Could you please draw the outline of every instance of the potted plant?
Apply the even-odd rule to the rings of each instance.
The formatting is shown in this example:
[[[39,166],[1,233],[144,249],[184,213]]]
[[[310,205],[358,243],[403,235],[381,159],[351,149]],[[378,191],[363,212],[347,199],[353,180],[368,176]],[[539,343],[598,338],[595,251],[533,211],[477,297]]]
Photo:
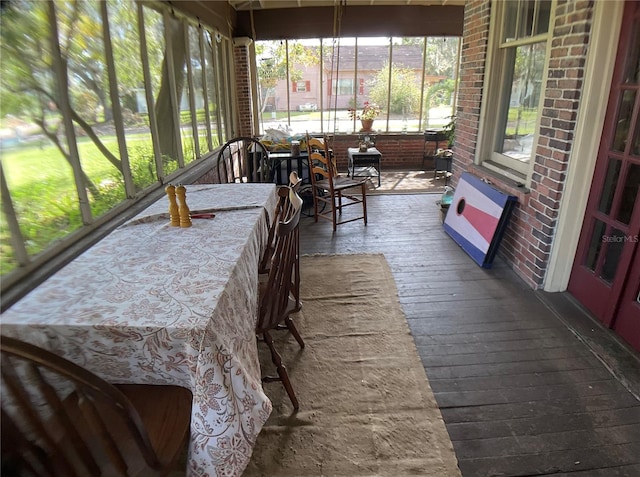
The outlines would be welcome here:
[[[348,109],[350,119],[357,119],[361,121],[362,127],[361,131],[371,131],[374,119],[378,117],[381,112],[381,108],[373,103],[365,102],[363,108],[361,112],[357,112],[357,110],[353,109]]]
[[[448,142],[447,148],[451,148],[453,146],[455,134],[456,117],[457,116],[454,115],[447,117],[451,120],[443,128],[443,132]]]

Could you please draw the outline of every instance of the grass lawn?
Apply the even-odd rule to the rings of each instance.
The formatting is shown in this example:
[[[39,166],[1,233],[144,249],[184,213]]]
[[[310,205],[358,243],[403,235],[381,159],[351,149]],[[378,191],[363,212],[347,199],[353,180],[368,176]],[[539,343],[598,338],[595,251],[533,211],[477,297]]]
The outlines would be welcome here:
[[[41,145],[36,143],[2,151],[2,165],[23,236],[30,256],[40,252],[54,241],[81,227],[82,223],[78,206],[78,197],[72,168],[58,149],[51,144]],[[88,138],[79,138],[78,145],[82,168],[99,191],[97,196],[89,195],[93,215],[97,216],[110,209],[125,198],[123,183],[119,170],[103,156]],[[149,163],[153,158],[149,134],[127,135],[127,142],[131,157],[132,170],[137,184],[145,186],[156,180]],[[0,272],[5,274],[16,266],[9,243],[6,221],[3,214],[0,224],[0,245],[2,253],[0,260]],[[104,144],[115,156],[119,157],[117,140],[114,136],[101,138]]]

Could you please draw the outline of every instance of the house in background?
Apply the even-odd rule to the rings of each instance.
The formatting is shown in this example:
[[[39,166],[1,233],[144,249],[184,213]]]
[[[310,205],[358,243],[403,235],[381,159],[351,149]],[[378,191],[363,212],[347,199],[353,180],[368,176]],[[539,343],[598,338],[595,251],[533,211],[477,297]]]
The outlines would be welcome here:
[[[354,94],[358,98],[355,107],[361,108],[368,97],[375,78],[388,69],[389,47],[381,45],[361,45],[357,47],[350,45],[343,45],[333,49],[325,47],[322,65],[315,63],[307,65],[294,63],[290,68],[300,74],[300,79],[287,82],[286,78],[278,80],[276,87],[266,98],[268,111],[306,111],[319,110],[323,104],[325,110],[343,110],[354,107]],[[418,84],[422,80],[423,60],[422,46],[414,44],[393,46],[393,67],[411,70]],[[442,75],[426,74],[424,80],[426,85],[434,84],[448,78]],[[310,47],[314,56],[319,56],[319,47]],[[315,104],[315,109],[309,106]]]

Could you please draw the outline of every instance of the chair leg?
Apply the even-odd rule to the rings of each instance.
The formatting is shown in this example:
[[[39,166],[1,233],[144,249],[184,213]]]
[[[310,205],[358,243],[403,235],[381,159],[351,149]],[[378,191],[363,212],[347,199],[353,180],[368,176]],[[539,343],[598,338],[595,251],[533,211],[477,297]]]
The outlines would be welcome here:
[[[363,183],[362,188],[362,197],[363,213],[365,227],[367,224],[367,213],[366,194],[366,187]]]
[[[272,361],[277,368],[278,378],[272,377],[264,377],[263,382],[281,381],[290,399],[295,411],[299,410],[299,404],[295,394],[286,369],[279,354],[274,346],[272,338],[268,332],[264,332],[263,335],[264,340],[270,349]]]
[[[287,316],[284,321],[287,329],[289,330],[303,350],[305,348],[305,344],[294,323],[291,317]]]
[[[336,211],[337,213],[336,206],[336,199],[337,198],[333,197],[331,198],[332,212],[333,232],[336,232],[337,228],[337,216]]]
[[[317,195],[319,192],[315,187],[313,191],[314,212],[315,223],[316,222],[318,222],[318,197]]]

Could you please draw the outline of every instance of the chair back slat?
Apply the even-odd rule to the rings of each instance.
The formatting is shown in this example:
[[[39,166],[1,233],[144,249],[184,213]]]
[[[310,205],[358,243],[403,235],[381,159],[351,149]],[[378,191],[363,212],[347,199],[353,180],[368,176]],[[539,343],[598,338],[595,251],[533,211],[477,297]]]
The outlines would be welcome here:
[[[18,426],[14,421],[11,415],[2,409],[0,419],[0,437],[2,448],[2,470],[13,475],[19,475],[21,470],[27,474],[47,476],[53,475],[47,456],[43,449],[34,442],[25,439]],[[22,454],[24,456],[23,460],[16,457]]]
[[[37,436],[37,440],[33,440],[32,452],[43,457],[47,455],[55,455],[60,456],[57,463],[65,473],[74,477],[76,473],[63,450],[58,439],[52,433],[53,428],[49,425],[49,421],[54,418],[60,401],[55,391],[44,395],[40,391],[47,386],[42,375],[32,363],[22,363],[22,372],[17,371],[15,361],[3,355],[2,363],[3,393],[3,402],[2,406],[5,413],[5,401],[9,399],[23,420],[23,428],[20,432],[21,436],[11,434],[10,439],[19,439],[28,441]],[[51,462],[44,461],[44,469],[52,467]],[[17,424],[17,419],[12,419],[13,424]],[[19,425],[13,428],[20,430]],[[29,383],[29,389],[25,386]]]
[[[268,223],[268,234],[265,251],[261,259],[259,270],[260,273],[265,273],[269,267],[269,262],[275,249],[276,237],[276,233],[279,222],[286,220],[288,206],[290,188],[286,186],[282,186],[277,189],[278,199],[273,215],[273,219],[269,217],[268,211],[265,210],[266,219]]]
[[[321,218],[332,222],[334,233],[337,229],[337,225],[358,220],[363,220],[365,225],[367,224],[366,193],[366,178],[357,180],[352,177],[342,177],[338,174],[336,160],[328,146],[328,142],[326,136],[322,139],[312,138],[307,135],[307,144],[309,156],[309,164],[313,195],[314,207],[314,217],[316,222]],[[342,213],[345,208],[360,205],[363,213],[354,216],[343,218]],[[357,189],[360,191],[358,196]]]
[[[34,475],[58,475],[83,477],[87,475],[129,475],[128,464],[122,452],[132,452],[122,446],[122,429],[126,429],[126,444],[136,448],[133,454],[142,456],[147,467],[156,470],[162,467],[138,414],[129,401],[118,389],[86,370],[48,351],[2,335],[1,340],[2,369],[2,457],[26,469],[32,468]]]
[[[337,177],[337,170],[335,160],[332,156],[331,152],[328,147],[328,143],[326,138],[319,138],[307,136],[307,146],[309,158],[309,162],[310,176],[312,181],[312,185],[315,187],[319,177],[328,181],[330,189],[333,190],[334,178]]]
[[[275,249],[270,259],[269,272],[266,284],[262,290],[257,328],[257,333],[261,333],[274,327],[285,318],[291,303],[293,289],[295,281],[292,277],[296,269],[297,256],[299,252],[299,223],[302,206],[302,199],[293,191],[289,188],[289,195],[290,207],[288,215],[278,222],[276,230]]]
[[[96,407],[90,396],[82,392],[78,392],[78,406],[97,438],[99,438],[103,448],[109,459],[115,468],[123,475],[127,475],[127,463],[113,436],[110,432],[104,418]]]
[[[254,138],[246,137],[237,137],[226,142],[218,152],[217,161],[217,166],[218,182],[223,183],[256,182],[272,182],[272,169],[269,154],[266,148],[261,142]]]

